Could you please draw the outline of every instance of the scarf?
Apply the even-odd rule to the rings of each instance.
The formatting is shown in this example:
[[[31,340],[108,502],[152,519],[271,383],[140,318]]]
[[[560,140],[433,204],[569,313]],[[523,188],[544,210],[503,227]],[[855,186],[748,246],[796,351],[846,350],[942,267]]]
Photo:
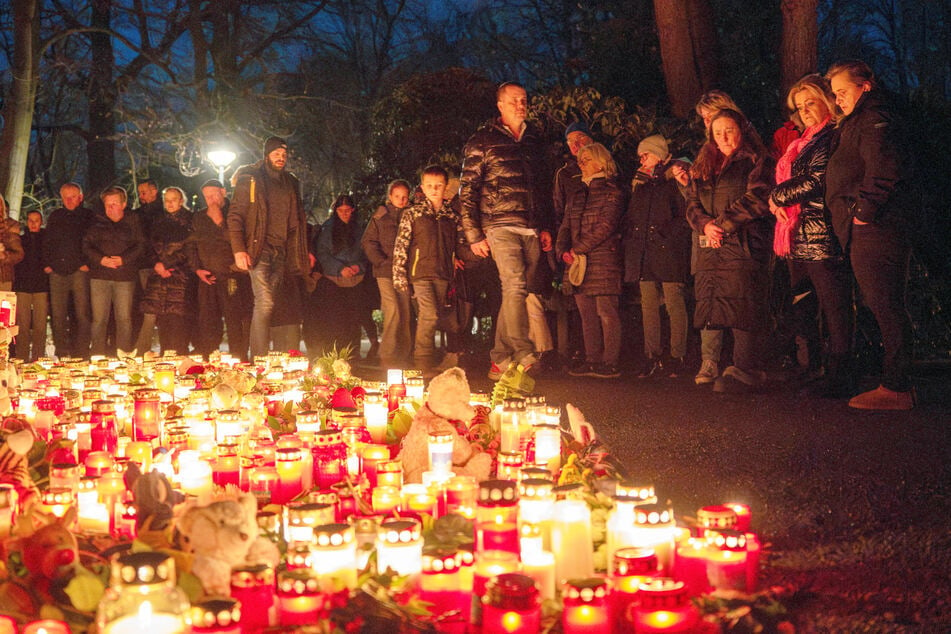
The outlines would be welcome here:
[[[785,151],[777,163],[776,170],[776,181],[777,185],[789,180],[792,175],[792,164],[803,148],[809,144],[814,136],[829,123],[831,117],[827,117],[817,125],[807,128],[799,138],[790,142]],[[801,209],[799,203],[784,208],[788,219],[784,221],[778,219],[774,232],[774,252],[781,257],[787,256],[791,253],[792,237],[798,225]]]

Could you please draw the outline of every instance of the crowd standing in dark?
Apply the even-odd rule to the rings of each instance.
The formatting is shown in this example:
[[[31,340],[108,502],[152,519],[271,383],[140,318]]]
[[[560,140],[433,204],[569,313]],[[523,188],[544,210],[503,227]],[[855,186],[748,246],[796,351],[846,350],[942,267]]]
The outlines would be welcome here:
[[[814,292],[818,310],[794,309],[796,334],[811,342],[807,388],[814,396],[849,399],[855,409],[912,409],[916,395],[909,375],[911,326],[904,302],[910,250],[908,232],[914,214],[899,119],[864,62],[837,63],[824,75],[806,75],[788,91],[789,124],[776,133],[769,151],[738,105],[723,91],[709,91],[696,104],[707,138],[694,160],[674,159],[662,134],[648,135],[638,145],[639,169],[630,177],[620,173],[611,155],[582,121],[570,122],[564,131],[569,161],[552,170],[538,131],[529,120],[526,89],[510,82],[497,89],[498,116],[478,128],[465,146],[458,194],[446,166],[432,165],[420,171],[419,189],[395,179],[365,228],[352,195],[338,195],[324,224],[308,226],[298,180],[287,170],[288,144],[277,136],[266,139],[263,160],[236,170],[231,200],[223,183],[211,179],[200,187],[204,206],[192,215],[185,191],[143,180],[137,187],[139,207],[128,214],[126,190],[112,186],[99,194],[106,212],[95,214],[83,206],[82,186],[67,182],[59,189],[63,205],[50,214],[43,230],[41,213],[30,212],[22,237],[15,221],[0,227],[0,290],[16,290],[21,332],[15,347],[18,357],[27,362],[46,355],[46,319],[49,312],[57,357],[152,351],[152,328],[158,324],[160,351],[209,355],[223,347],[242,361],[303,342],[311,356],[348,345],[359,352],[362,325],[375,355],[378,333],[367,315],[381,307],[383,320],[378,360],[386,367],[413,364],[426,371],[477,362],[472,317],[490,316],[494,336],[488,358],[492,380],[516,365],[531,375],[564,370],[571,376],[613,379],[622,375],[623,283],[640,298],[643,363],[634,374],[643,380],[687,375],[689,324],[700,331],[700,365],[693,380],[718,392],[754,393],[769,387],[764,358],[771,276],[780,258],[788,272],[791,303]],[[852,350],[855,289],[879,325],[885,350],[883,376],[878,388],[855,396],[859,375]],[[545,311],[557,329],[563,364],[542,362],[554,355]],[[139,341],[133,346],[133,314],[144,315]],[[724,350],[724,331],[731,333],[732,353]],[[107,341],[110,320],[115,324],[114,342]],[[570,328],[573,314],[580,316],[581,328]]]

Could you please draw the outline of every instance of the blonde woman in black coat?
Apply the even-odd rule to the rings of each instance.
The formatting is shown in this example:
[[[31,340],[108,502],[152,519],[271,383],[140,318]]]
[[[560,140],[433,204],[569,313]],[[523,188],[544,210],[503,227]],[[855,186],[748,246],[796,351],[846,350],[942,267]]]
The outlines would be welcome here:
[[[589,376],[599,378],[615,378],[619,376],[618,363],[620,351],[621,327],[619,313],[619,298],[621,290],[622,266],[620,247],[619,222],[623,209],[624,197],[615,180],[617,168],[609,151],[602,144],[594,143],[586,146],[578,152],[577,160],[582,173],[583,188],[574,195],[568,204],[556,241],[556,254],[570,267],[580,255],[586,257],[585,278],[577,285],[574,295],[581,317],[587,362],[568,373],[574,376]]]

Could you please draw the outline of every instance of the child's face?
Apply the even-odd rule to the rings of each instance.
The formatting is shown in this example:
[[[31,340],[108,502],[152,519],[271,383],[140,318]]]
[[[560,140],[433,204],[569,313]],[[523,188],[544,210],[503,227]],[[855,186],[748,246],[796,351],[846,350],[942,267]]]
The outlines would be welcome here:
[[[444,199],[444,195],[447,183],[445,179],[440,175],[424,174],[422,178],[421,185],[424,194],[433,206],[437,208],[441,207]]]
[[[398,209],[403,209],[408,205],[409,199],[409,190],[405,187],[401,186],[397,186],[392,188],[389,194],[388,199],[391,204]]]

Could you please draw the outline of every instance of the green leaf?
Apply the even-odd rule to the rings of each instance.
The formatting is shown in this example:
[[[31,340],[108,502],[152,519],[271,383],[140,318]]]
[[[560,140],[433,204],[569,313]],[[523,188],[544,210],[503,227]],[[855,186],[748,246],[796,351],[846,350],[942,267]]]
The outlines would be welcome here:
[[[80,568],[64,589],[72,604],[77,609],[86,612],[91,612],[96,609],[104,594],[105,586],[99,578],[85,570]]]

